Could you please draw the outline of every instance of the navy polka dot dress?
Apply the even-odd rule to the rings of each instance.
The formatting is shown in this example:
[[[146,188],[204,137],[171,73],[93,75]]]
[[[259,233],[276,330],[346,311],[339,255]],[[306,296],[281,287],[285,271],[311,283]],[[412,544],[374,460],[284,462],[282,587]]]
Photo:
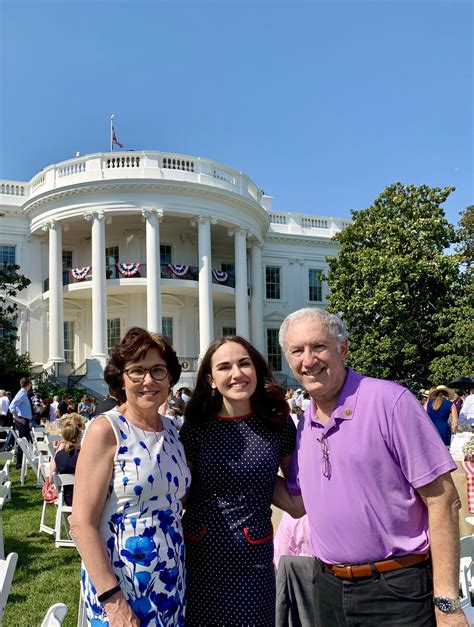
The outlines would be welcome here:
[[[186,615],[186,626],[246,626],[273,627],[275,620],[275,579],[273,563],[273,532],[271,520],[271,501],[280,458],[291,454],[295,446],[295,428],[291,418],[282,432],[273,432],[255,415],[236,418],[213,417],[199,425],[184,424],[180,432],[187,458],[193,465],[192,489],[183,519],[188,580]]]

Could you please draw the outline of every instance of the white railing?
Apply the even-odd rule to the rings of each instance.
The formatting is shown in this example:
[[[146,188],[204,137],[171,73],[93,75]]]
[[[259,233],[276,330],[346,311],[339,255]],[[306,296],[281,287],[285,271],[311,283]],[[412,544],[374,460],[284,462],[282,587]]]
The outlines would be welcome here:
[[[29,186],[32,198],[37,193],[42,193],[62,187],[65,183],[64,179],[68,179],[67,184],[110,180],[117,176],[121,178],[136,178],[144,176],[148,179],[171,180],[181,180],[192,183],[222,188],[246,197],[260,204],[262,200],[262,191],[245,174],[204,158],[168,153],[151,152],[123,151],[124,152],[100,153],[88,155],[50,166],[34,177]]]
[[[270,230],[278,233],[297,234],[314,233],[315,230],[329,231],[329,235],[331,236],[347,227],[351,222],[347,219],[319,216],[314,216],[305,214],[269,212],[270,222]]]
[[[12,196],[23,196],[27,195],[28,191],[28,185],[23,182],[9,181],[0,181],[0,194]]]

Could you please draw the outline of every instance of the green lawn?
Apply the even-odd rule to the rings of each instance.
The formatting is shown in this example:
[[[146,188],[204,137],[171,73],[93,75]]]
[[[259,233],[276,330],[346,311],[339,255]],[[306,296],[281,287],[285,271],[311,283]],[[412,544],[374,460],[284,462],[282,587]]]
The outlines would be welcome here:
[[[18,553],[18,560],[8,601],[2,623],[4,627],[34,627],[40,625],[48,608],[55,603],[62,602],[68,606],[68,612],[63,625],[70,627],[77,626],[77,613],[79,598],[80,572],[80,557],[74,548],[55,548],[53,537],[39,531],[42,502],[41,490],[36,487],[36,479],[30,469],[25,485],[21,487],[19,471],[13,470],[11,474],[12,484],[12,501],[4,506],[2,514],[4,533],[5,555],[14,552]],[[47,524],[54,526],[55,506],[48,506],[49,514]]]

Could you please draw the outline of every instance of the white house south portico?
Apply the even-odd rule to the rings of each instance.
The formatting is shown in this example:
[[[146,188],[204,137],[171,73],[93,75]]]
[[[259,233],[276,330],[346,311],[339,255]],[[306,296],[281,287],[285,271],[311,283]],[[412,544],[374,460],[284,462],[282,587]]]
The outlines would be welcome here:
[[[279,325],[288,312],[311,302],[318,306],[325,306],[325,285],[321,278],[327,266],[325,258],[338,252],[331,238],[348,221],[272,212],[271,202],[246,175],[206,159],[153,152],[91,154],[45,168],[29,182],[0,181],[0,200],[3,226],[0,238],[0,261],[13,257],[32,284],[18,296],[22,322],[19,346],[27,348],[35,364],[66,373],[79,369],[89,380],[99,380],[110,349],[128,327],[135,325],[168,335],[186,369],[182,378],[191,384],[198,360],[215,337],[235,332],[249,339],[270,361],[277,372],[286,375],[276,339]],[[302,264],[293,264],[294,258],[302,259]]]

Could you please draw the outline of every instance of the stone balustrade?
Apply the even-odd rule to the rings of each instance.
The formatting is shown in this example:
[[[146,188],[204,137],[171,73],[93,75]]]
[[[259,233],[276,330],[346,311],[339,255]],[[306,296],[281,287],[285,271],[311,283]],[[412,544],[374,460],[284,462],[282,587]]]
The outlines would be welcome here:
[[[129,152],[101,153],[87,155],[49,166],[33,177],[29,183],[18,183],[11,181],[0,181],[1,194],[23,196],[25,201],[34,199],[37,195],[60,189],[64,186],[102,181],[112,182],[114,178],[122,180],[136,178],[161,181],[166,180],[181,181],[224,189],[238,194],[260,204],[262,197],[262,192],[246,175],[207,159],[169,153],[127,151]]]
[[[296,234],[301,234],[310,233],[314,235],[314,230],[322,230],[326,232],[329,230],[331,236],[347,227],[350,223],[348,219],[319,216],[314,216],[306,214],[279,212],[269,211],[270,223],[270,231],[281,233]]]

